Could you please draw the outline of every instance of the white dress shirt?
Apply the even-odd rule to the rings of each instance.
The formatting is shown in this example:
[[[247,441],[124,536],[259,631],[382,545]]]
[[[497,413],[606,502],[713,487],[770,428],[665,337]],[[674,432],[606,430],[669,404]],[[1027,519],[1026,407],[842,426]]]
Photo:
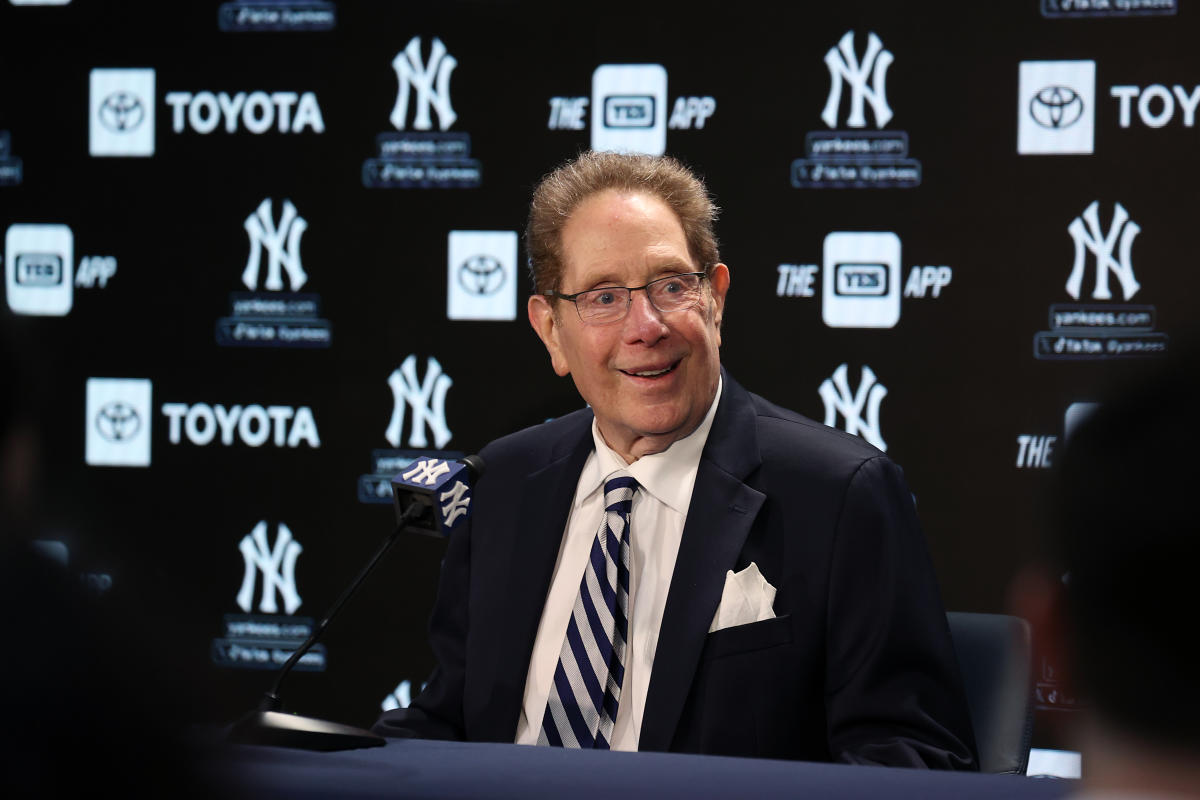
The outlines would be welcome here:
[[[715,398],[698,428],[663,452],[644,456],[630,466],[606,444],[593,420],[592,432],[595,446],[581,471],[531,656],[515,742],[536,745],[566,631],[602,515],[604,482],[614,471],[625,470],[639,482],[630,517],[629,640],[624,658],[625,674],[610,746],[615,750],[637,750],[644,707],[668,592],[701,457],[721,395],[720,380]]]

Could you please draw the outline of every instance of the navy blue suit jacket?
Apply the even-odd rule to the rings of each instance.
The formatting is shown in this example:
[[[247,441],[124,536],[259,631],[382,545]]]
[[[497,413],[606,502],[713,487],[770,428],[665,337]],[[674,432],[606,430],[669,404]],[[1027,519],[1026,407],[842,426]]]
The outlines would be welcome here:
[[[908,488],[898,467],[869,444],[751,395],[725,373],[722,398],[702,455],[666,604],[640,732],[640,749],[974,770],[974,742],[946,617]],[[481,452],[489,469],[475,489],[471,522],[449,540],[429,634],[437,664],[427,686],[408,709],[385,713],[375,725],[384,734],[513,742],[532,648],[579,474],[592,447],[590,410],[586,409],[497,440]],[[776,590],[775,618],[709,633],[729,569],[739,571],[753,561]]]

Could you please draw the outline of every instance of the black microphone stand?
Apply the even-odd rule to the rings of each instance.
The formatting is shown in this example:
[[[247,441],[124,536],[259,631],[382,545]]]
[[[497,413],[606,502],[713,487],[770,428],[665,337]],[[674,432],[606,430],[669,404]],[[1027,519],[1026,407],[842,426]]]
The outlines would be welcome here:
[[[394,530],[359,574],[320,621],[306,641],[296,649],[281,669],[271,689],[264,695],[257,708],[232,725],[228,741],[243,744],[267,745],[324,751],[334,751],[385,745],[385,739],[361,728],[334,722],[283,712],[279,692],[282,683],[295,665],[316,643],[330,622],[373,570],[411,522],[429,510],[428,505],[415,500],[404,512]]]

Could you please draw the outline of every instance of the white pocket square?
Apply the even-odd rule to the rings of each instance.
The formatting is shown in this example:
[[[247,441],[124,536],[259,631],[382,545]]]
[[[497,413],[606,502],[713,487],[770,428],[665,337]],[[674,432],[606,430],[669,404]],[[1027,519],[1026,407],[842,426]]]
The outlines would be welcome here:
[[[773,605],[777,589],[766,581],[755,563],[751,562],[748,567],[735,574],[732,570],[728,570],[721,600],[709,630],[709,633],[731,627],[774,618]]]

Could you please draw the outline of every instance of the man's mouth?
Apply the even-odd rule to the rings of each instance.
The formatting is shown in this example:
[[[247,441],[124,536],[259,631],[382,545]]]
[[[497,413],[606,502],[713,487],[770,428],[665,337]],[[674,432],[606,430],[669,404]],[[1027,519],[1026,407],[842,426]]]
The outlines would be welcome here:
[[[670,373],[681,363],[677,361],[665,367],[659,369],[637,370],[619,370],[627,375],[644,378],[656,378]]]

